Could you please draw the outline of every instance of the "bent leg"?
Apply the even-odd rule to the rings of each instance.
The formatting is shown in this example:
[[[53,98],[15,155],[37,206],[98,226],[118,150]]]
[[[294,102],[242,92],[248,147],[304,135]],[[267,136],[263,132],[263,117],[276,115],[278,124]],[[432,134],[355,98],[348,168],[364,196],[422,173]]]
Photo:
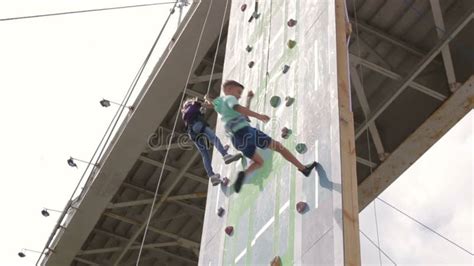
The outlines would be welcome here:
[[[300,170],[303,170],[305,167],[290,151],[279,142],[274,140],[273,139],[268,148],[269,148],[281,154],[286,160],[290,162],[294,165]]]
[[[251,159],[252,161],[248,168],[245,171],[245,175],[247,176],[249,175],[256,170],[264,166],[264,161],[262,157],[259,154],[255,153],[252,157]]]

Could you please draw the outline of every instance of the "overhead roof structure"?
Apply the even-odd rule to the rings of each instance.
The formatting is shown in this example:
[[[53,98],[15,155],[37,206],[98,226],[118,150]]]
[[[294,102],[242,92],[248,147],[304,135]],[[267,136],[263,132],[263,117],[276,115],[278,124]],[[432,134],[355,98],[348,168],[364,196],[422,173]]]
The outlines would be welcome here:
[[[201,0],[193,3],[165,52],[157,64],[119,130],[110,144],[91,180],[61,221],[61,227],[52,234],[48,252],[40,258],[41,265],[134,265],[162,169],[163,174],[139,265],[197,265],[208,183],[199,154],[186,139],[181,122],[177,124],[178,133],[172,140],[166,164],[167,137],[171,135],[184,87],[188,95],[202,97],[210,86],[210,95],[219,95],[226,44],[228,14],[225,10],[226,1]],[[472,108],[474,77],[474,22],[474,2],[449,0],[413,1],[390,0],[382,1],[348,1],[347,7],[353,32],[349,43],[352,90],[352,106],[355,122],[359,205],[361,210],[378,195]],[[216,114],[209,112],[207,118],[211,126],[215,126]],[[221,21],[225,24],[222,38],[218,43]],[[191,67],[192,77],[187,85],[187,74]],[[200,39],[194,63],[194,53]],[[213,3],[207,17],[208,6]]]

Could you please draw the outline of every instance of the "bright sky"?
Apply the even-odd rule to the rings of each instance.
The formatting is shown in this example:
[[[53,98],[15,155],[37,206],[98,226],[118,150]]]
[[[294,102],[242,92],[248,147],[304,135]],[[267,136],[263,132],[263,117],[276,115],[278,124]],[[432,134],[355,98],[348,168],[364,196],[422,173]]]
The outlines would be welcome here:
[[[2,218],[0,252],[0,265],[34,265],[39,254],[27,253],[27,257],[20,259],[16,254],[23,248],[42,250],[60,214],[52,212],[47,219],[40,214],[42,207],[60,210],[64,207],[85,168],[84,164],[78,163],[79,169],[71,168],[65,163],[69,156],[89,160],[118,107],[102,108],[98,102],[103,98],[120,102],[156,38],[172,5],[164,5],[60,16],[0,22],[0,78],[2,125],[0,133],[0,162],[3,184],[0,188],[0,205],[3,213]],[[0,1],[0,18],[129,5],[171,1],[167,0],[103,0],[99,2],[88,0],[77,1],[43,0],[16,0],[12,1]],[[178,11],[173,16],[158,46],[158,51],[167,45],[178,24]],[[161,53],[157,52],[151,61],[152,67]],[[142,88],[139,83],[137,92]]]
[[[86,160],[91,156],[117,107],[102,108],[98,102],[103,98],[120,102],[158,33],[171,6],[166,5],[52,17],[0,22],[0,86],[2,101],[0,108],[3,118],[0,134],[0,158],[3,184],[0,188],[0,204],[3,215],[1,230],[0,265],[34,265],[38,256],[28,252],[26,258],[20,259],[16,254],[23,248],[41,251],[59,215],[53,212],[48,219],[39,214],[43,207],[62,210],[70,196],[84,168],[79,162],[79,169],[67,167],[66,159],[70,156]],[[472,112],[387,190],[381,197],[438,230],[472,252],[473,248],[473,146],[473,130],[474,116]],[[377,208],[381,246],[398,264],[437,263],[470,263],[472,258],[390,209],[378,201]],[[17,0],[0,2],[0,18],[138,4],[154,3],[146,0],[105,0],[101,1]],[[373,207],[371,204],[360,216],[362,230],[376,241]],[[378,251],[361,235],[362,257],[364,263],[378,264]],[[166,45],[177,24],[177,12],[158,46],[159,51]],[[154,55],[150,66],[154,65],[160,53]]]
[[[388,188],[379,197],[418,220],[469,251],[474,253],[474,218],[473,214],[474,194],[474,152],[473,134],[474,130],[474,112],[472,111],[467,115]],[[375,201],[379,232],[380,248],[398,265],[432,265],[436,264],[453,265],[474,265],[473,257],[450,243],[424,228],[380,201]],[[375,221],[374,202],[360,213],[360,229],[377,244],[377,234]],[[362,263],[379,265],[379,251],[361,234]],[[388,258],[382,254],[382,264],[387,265],[393,265]]]

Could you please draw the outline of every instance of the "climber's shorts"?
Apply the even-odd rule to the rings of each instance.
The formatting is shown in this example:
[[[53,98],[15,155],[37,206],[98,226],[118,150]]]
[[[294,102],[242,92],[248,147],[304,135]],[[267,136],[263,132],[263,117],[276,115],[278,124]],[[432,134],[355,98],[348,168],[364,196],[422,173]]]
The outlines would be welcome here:
[[[243,153],[246,157],[251,159],[254,155],[257,147],[263,149],[268,148],[272,141],[272,138],[261,131],[255,128],[247,126],[233,133],[232,138],[232,143],[235,148]]]

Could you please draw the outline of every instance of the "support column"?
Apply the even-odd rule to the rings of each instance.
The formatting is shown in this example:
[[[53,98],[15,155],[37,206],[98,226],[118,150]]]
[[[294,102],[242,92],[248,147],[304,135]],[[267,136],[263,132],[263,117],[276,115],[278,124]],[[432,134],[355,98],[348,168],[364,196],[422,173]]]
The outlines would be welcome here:
[[[360,248],[358,210],[358,195],[357,184],[356,157],[353,114],[351,108],[351,95],[348,64],[348,53],[346,39],[346,33],[348,32],[346,20],[346,8],[344,0],[336,0],[336,31],[337,53],[337,68],[338,90],[340,141],[342,188],[343,229],[344,257],[344,265],[361,265]]]

